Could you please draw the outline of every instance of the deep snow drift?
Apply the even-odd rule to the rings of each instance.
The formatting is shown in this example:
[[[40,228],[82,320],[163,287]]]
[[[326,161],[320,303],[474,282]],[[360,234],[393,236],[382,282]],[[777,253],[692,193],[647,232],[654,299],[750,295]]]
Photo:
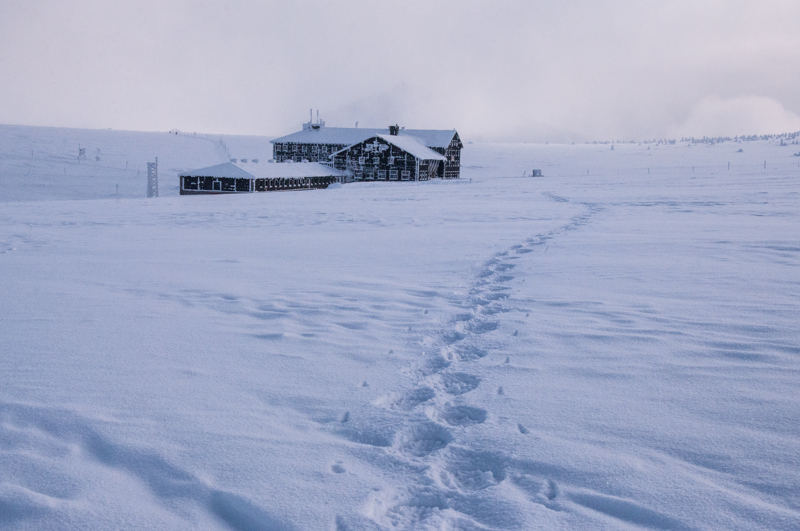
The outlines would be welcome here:
[[[144,179],[120,199],[94,199],[96,187],[59,180],[58,149],[80,140],[83,131],[3,127],[0,154],[0,317],[0,526],[11,529],[487,529],[631,528],[680,529],[797,529],[800,525],[800,165],[791,148],[765,142],[703,146],[584,146],[470,145],[463,150],[463,179],[450,182],[353,184],[319,191],[143,199]],[[207,139],[129,132],[140,142],[142,163],[158,155],[163,168],[182,169],[223,161],[229,154]],[[95,131],[108,152],[131,152],[125,133]],[[94,182],[108,198],[123,175],[96,171]],[[31,143],[44,147],[28,175],[19,173]],[[162,169],[162,196],[177,193],[167,179]],[[523,178],[533,167],[545,170],[542,178]],[[49,190],[58,181],[70,201]]]

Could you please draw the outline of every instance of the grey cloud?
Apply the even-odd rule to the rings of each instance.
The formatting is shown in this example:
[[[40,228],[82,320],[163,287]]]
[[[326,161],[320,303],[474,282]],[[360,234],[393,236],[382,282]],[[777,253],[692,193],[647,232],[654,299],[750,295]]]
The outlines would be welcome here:
[[[800,113],[800,34],[800,4],[782,1],[562,2],[321,2],[199,2],[179,1],[112,3],[89,0],[81,2],[5,2],[0,24],[0,123],[161,130],[175,128],[208,132],[277,135],[297,129],[311,107],[320,109],[329,125],[383,126],[396,122],[411,127],[458,128],[464,138],[491,141],[572,141],[661,137],[673,134],[689,123],[694,131],[717,131],[722,123],[733,129],[756,122],[760,128],[783,127]],[[712,114],[701,109],[715,98],[724,101],[773,101],[776,105],[752,105],[743,115],[735,104],[718,106]],[[732,117],[718,117],[729,108]]]

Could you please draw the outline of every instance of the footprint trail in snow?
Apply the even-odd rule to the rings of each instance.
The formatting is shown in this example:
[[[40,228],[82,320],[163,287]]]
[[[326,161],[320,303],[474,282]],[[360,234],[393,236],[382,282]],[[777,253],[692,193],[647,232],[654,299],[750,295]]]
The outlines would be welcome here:
[[[391,441],[384,437],[378,446],[385,446],[385,459],[392,461],[392,468],[406,470],[407,484],[396,492],[376,491],[371,495],[363,515],[339,515],[336,519],[336,531],[351,529],[514,529],[526,525],[517,504],[537,504],[552,509],[558,506],[558,487],[552,479],[537,475],[537,464],[521,462],[501,448],[485,449],[485,435],[475,442],[473,431],[491,419],[493,413],[470,401],[471,396],[481,385],[482,379],[469,369],[488,356],[496,357],[499,363],[509,363],[509,358],[504,354],[501,315],[511,311],[503,302],[512,295],[508,283],[515,278],[515,262],[529,253],[546,249],[546,243],[561,234],[582,227],[600,208],[584,203],[585,211],[557,229],[536,235],[497,254],[483,264],[468,295],[446,328],[435,338],[418,367],[411,369],[418,378],[417,384],[403,396],[389,402],[385,407],[393,413],[396,431]],[[507,430],[510,436],[529,436],[530,430],[521,424],[513,422],[507,425],[493,424],[489,430]],[[512,478],[522,478],[513,489],[503,489],[502,484]],[[561,203],[568,200],[550,193],[544,195]],[[374,440],[361,439],[368,444],[376,445]],[[495,393],[504,395],[502,386]],[[528,493],[520,499],[518,492]]]

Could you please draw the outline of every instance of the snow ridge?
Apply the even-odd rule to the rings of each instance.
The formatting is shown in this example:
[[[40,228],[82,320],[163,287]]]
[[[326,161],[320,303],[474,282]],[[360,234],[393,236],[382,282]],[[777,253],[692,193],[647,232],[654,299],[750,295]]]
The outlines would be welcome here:
[[[0,447],[14,447],[22,445],[28,448],[25,459],[34,462],[47,462],[53,458],[71,455],[76,459],[88,457],[93,464],[113,476],[118,470],[139,479],[160,502],[178,512],[185,501],[196,503],[237,531],[293,531],[295,527],[268,513],[247,499],[235,493],[216,488],[193,474],[174,465],[155,452],[114,442],[93,428],[91,421],[71,411],[3,401],[0,405]],[[25,519],[52,525],[69,527],[69,522],[60,521],[66,508],[80,511],[79,503],[72,499],[77,488],[50,471],[50,485],[44,490],[41,485],[34,490],[7,484],[0,485],[0,527]]]

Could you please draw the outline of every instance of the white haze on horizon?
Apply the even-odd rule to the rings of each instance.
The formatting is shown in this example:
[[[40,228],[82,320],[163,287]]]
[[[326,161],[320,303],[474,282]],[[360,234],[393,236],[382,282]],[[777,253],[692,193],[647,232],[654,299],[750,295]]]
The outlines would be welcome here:
[[[0,123],[53,126],[147,130],[180,130],[238,134],[282,135],[297,130],[312,106],[330,126],[384,127],[391,123],[417,128],[457,128],[465,140],[549,142],[776,133],[800,129],[800,3],[785,1],[676,1],[656,4],[629,1],[544,3],[519,1],[479,2],[314,2],[192,2],[184,0],[103,3],[93,0],[59,2],[3,0],[0,9]]]

